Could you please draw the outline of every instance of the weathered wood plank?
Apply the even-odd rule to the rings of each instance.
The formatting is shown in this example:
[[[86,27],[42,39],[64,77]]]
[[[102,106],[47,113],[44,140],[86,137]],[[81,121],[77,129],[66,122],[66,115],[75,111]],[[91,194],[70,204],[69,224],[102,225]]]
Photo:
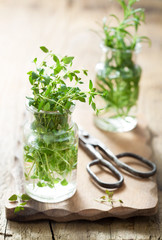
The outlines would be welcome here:
[[[19,223],[9,221],[7,225],[6,234],[5,240],[11,240],[9,239],[18,240],[43,240],[47,239],[48,240],[52,240],[52,234],[50,228],[49,222],[46,221],[29,223],[23,224],[25,223]]]

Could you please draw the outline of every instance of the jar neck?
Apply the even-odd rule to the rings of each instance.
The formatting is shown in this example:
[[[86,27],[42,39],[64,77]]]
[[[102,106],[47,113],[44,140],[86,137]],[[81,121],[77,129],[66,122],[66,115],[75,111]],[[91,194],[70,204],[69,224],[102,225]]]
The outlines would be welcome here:
[[[29,115],[29,119],[32,124],[32,126],[33,130],[37,131],[48,132],[52,132],[64,130],[62,131],[68,131],[71,127],[73,123],[72,120],[72,112],[63,112],[65,113],[56,112],[38,111],[32,107],[27,105],[27,107],[26,105]]]
[[[119,67],[130,67],[134,65],[137,61],[137,55],[140,51],[141,48],[140,45],[137,45],[135,49],[136,50],[128,50],[130,49],[123,50],[111,48],[104,45],[103,42],[100,45],[100,46],[102,50],[102,57],[101,61],[110,66]]]

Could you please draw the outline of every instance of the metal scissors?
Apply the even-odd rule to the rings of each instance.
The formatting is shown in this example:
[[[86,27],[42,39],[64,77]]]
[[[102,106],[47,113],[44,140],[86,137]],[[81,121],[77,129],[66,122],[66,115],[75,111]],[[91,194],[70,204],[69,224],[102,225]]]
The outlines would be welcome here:
[[[156,170],[156,165],[152,162],[136,154],[128,152],[126,152],[116,155],[113,154],[108,147],[104,145],[101,141],[94,137],[84,130],[80,128],[79,129],[79,143],[83,149],[91,155],[94,159],[94,160],[87,165],[87,170],[90,175],[97,184],[102,187],[111,189],[114,188],[118,188],[122,185],[124,180],[123,176],[117,168],[107,160],[106,160],[107,158],[111,160],[113,162],[119,167],[130,173],[135,176],[137,176],[143,178],[147,178],[155,174]],[[117,177],[118,181],[115,183],[109,183],[101,181],[94,173],[91,169],[91,166],[95,165],[99,165],[97,164],[104,166],[110,170]],[[138,171],[127,164],[123,162],[122,162],[118,159],[124,157],[129,157],[134,158],[145,164],[151,168],[151,170],[147,172],[142,172]],[[105,155],[106,159],[104,159],[103,155]]]

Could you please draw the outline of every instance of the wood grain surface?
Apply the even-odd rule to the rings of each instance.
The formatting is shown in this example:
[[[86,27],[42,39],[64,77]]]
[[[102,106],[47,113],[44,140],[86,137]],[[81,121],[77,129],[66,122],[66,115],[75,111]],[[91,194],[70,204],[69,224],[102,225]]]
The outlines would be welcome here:
[[[62,0],[58,1],[54,0],[31,0],[27,1],[23,0],[0,0],[0,70],[1,74],[0,81],[1,85],[0,102],[0,154],[1,158],[0,179],[0,240],[21,239],[25,240],[36,239],[42,240],[47,239],[75,239],[101,239],[105,240],[114,239],[118,240],[124,239],[153,240],[162,239],[162,150],[161,146],[162,142],[162,113],[161,109],[162,95],[162,85],[161,81],[162,71],[162,33],[161,29],[162,23],[162,0],[144,0],[140,1],[142,7],[146,7],[146,20],[147,24],[141,27],[141,31],[142,35],[148,35],[152,41],[152,47],[144,46],[139,58],[139,62],[143,69],[143,73],[141,81],[139,104],[139,117],[145,118],[149,133],[151,137],[149,143],[153,153],[152,157],[158,166],[158,172],[157,177],[159,192],[159,209],[157,215],[150,217],[134,217],[127,220],[122,220],[114,218],[101,220],[95,222],[83,221],[78,221],[66,223],[56,223],[52,221],[41,221],[30,223],[19,223],[7,221],[5,217],[4,202],[10,182],[10,171],[14,159],[17,154],[17,143],[22,139],[21,130],[24,120],[23,116],[25,95],[29,92],[29,87],[26,72],[31,68],[31,60],[40,55],[39,46],[46,45],[51,49],[55,49],[56,54],[68,54],[76,56],[75,66],[79,68],[84,67],[89,69],[89,77],[94,80],[94,70],[95,64],[99,61],[101,52],[99,48],[100,38],[90,29],[100,29],[99,24],[104,16],[115,11],[120,14],[120,10],[113,1],[100,0],[100,1],[83,0],[69,1]]]

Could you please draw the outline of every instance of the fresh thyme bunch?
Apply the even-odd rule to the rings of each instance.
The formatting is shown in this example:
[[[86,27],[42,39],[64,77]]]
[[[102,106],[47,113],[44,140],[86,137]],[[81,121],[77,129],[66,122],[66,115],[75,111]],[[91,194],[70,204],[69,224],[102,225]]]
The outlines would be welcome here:
[[[95,111],[96,110],[96,106],[93,100],[96,94],[95,89],[91,80],[89,82],[89,91],[87,92],[82,91],[78,86],[84,83],[79,75],[81,72],[78,70],[73,70],[71,69],[74,57],[65,56],[60,59],[51,51],[50,51],[45,47],[43,46],[39,48],[46,54],[44,61],[39,65],[37,65],[37,58],[35,58],[33,62],[35,63],[36,67],[35,71],[29,71],[28,73],[30,82],[32,86],[33,97],[26,97],[29,101],[29,107],[31,105],[39,111],[48,111],[64,113],[71,113],[71,107],[76,104],[73,102],[78,101],[85,102],[87,97],[89,98],[89,103]],[[87,76],[87,70],[82,70],[83,74]],[[74,86],[68,86],[69,82],[74,82]],[[51,63],[47,62],[50,58]]]
[[[48,187],[53,188],[57,184],[64,186],[68,185],[68,177],[77,166],[78,140],[75,124],[71,121],[69,121],[72,110],[75,103],[77,101],[85,102],[88,97],[89,103],[95,111],[96,110],[96,106],[94,102],[95,95],[97,94],[95,89],[91,80],[89,82],[89,87],[88,91],[82,91],[79,86],[84,83],[80,76],[81,72],[78,70],[72,70],[72,65],[74,57],[69,56],[65,56],[62,58],[57,57],[53,52],[48,50],[45,46],[41,46],[40,48],[46,55],[43,61],[39,65],[37,58],[33,59],[36,67],[34,71],[33,70],[28,72],[31,88],[33,95],[32,97],[27,97],[28,101],[28,106],[29,111],[32,111],[34,117],[29,127],[27,123],[25,131],[26,133],[24,139],[25,144],[24,148],[25,178],[28,183],[33,180],[34,184],[38,187]],[[87,76],[87,70],[82,70],[83,75]]]

